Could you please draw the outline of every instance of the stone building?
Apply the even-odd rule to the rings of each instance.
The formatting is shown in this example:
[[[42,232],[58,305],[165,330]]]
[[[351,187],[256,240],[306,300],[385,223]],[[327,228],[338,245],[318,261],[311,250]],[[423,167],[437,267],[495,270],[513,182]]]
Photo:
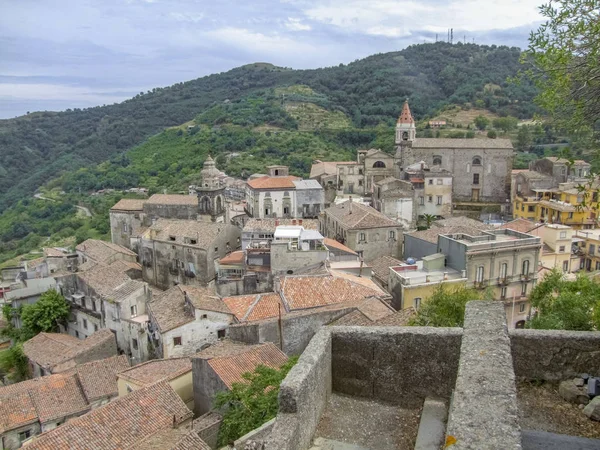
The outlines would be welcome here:
[[[279,226],[302,226],[307,230],[319,230],[319,220],[309,219],[258,219],[252,218],[247,221],[242,231],[242,250],[245,250],[249,247],[258,247],[262,246],[269,247],[274,238],[275,229]]]
[[[44,248],[44,258],[47,264],[48,268],[50,274],[68,272],[73,272],[77,270],[78,262],[78,257],[76,253],[62,248]]]
[[[326,209],[320,219],[320,230],[323,236],[337,240],[356,252],[366,260],[370,260],[382,255],[398,256],[401,252],[402,234],[402,226],[371,207],[354,202],[350,200]]]
[[[145,223],[146,227],[155,221],[161,218],[187,220],[197,220],[199,212],[199,204],[198,197],[194,195],[157,194],[156,194],[154,194],[145,202],[143,207],[145,216]]]
[[[247,182],[246,195],[246,204],[247,212],[251,217],[263,219],[268,218],[315,218],[324,208],[324,192],[322,187],[317,183],[311,180],[304,180],[288,174],[288,168],[284,166],[268,166],[269,175],[252,178]]]
[[[109,214],[111,233],[111,242],[135,251],[131,246],[131,238],[139,236],[143,229],[145,220],[144,205],[147,200],[133,199],[122,199],[110,209]]]
[[[225,187],[221,181],[220,176],[220,171],[216,168],[215,163],[211,156],[208,156],[204,163],[201,173],[201,185],[195,187],[195,192],[198,198],[199,215],[208,216],[212,222],[224,222],[225,216]]]
[[[323,242],[324,238],[317,230],[307,230],[302,226],[280,226],[275,229],[274,238],[270,248],[271,270],[272,275],[276,276],[285,274],[289,275],[324,266],[325,261],[327,260],[329,251]]]
[[[227,328],[234,320],[233,314],[214,292],[208,288],[195,286],[177,285],[162,293],[153,300],[148,306],[150,324],[149,328],[152,338],[152,345],[155,349],[154,354],[161,358],[166,358],[186,356],[194,354],[205,346],[225,337]]]
[[[452,208],[453,176],[451,172],[436,166],[429,168],[423,161],[407,168],[404,172],[404,177],[413,185],[415,198],[415,204],[416,216],[420,218],[426,215],[434,216],[438,218],[443,217],[448,217],[452,215]]]
[[[137,259],[137,255],[132,251],[125,247],[113,243],[95,239],[89,239],[77,245],[76,250],[78,257],[78,269],[84,271],[98,264],[109,265],[120,260],[135,263]]]
[[[557,184],[568,182],[583,182],[590,173],[591,169],[591,164],[581,160],[574,160],[572,163],[569,159],[554,157],[545,157],[530,163],[529,170],[550,176],[554,179]]]
[[[111,357],[117,354],[116,340],[114,334],[105,329],[92,334],[88,339],[81,340],[67,334],[55,333],[40,333],[23,344],[23,351],[29,362],[30,373],[33,377],[37,377],[69,371],[80,364]]]
[[[408,230],[412,229],[416,226],[418,215],[416,199],[417,195],[414,184],[408,181],[399,180],[393,177],[388,177],[374,183],[373,198],[372,196],[373,207],[386,216],[400,224],[404,230]]]
[[[25,381],[0,388],[0,412],[2,419],[0,426],[0,441],[2,449],[10,450],[19,448],[28,443],[37,435],[55,429],[71,419],[86,413],[92,409],[107,403],[117,396],[116,374],[120,371],[130,368],[126,356],[116,356],[80,365],[65,374],[57,374]],[[24,410],[28,413],[16,413]]]
[[[241,247],[241,233],[238,227],[227,224],[189,220],[176,220],[158,219],[141,237],[139,245],[139,255],[144,280],[163,289],[167,289],[176,284],[197,285],[205,285],[215,279],[215,260],[219,259]]]

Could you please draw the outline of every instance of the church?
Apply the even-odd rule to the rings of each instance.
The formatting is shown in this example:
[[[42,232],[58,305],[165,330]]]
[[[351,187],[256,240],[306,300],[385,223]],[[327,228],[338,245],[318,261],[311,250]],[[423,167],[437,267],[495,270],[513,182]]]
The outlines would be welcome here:
[[[509,139],[474,138],[470,139],[432,138],[416,138],[416,126],[407,100],[404,104],[396,126],[395,140],[396,152],[392,155],[377,149],[357,151],[357,162],[331,162],[315,161],[312,167],[310,177],[319,181],[326,191],[326,202],[341,194],[353,194],[359,196],[371,196],[376,183],[388,177],[392,177],[402,180],[407,179],[406,169],[417,164],[422,164],[431,169],[441,169],[453,175],[452,193],[453,203],[504,204],[509,200],[513,154],[513,146]]]

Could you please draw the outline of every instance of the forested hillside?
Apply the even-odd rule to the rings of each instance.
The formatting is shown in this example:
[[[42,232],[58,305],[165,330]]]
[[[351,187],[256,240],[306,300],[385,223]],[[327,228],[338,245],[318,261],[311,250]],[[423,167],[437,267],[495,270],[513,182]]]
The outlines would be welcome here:
[[[410,97],[413,112],[418,119],[432,115],[446,104],[473,105],[503,115],[509,114],[520,118],[531,117],[535,109],[531,101],[536,91],[529,84],[513,85],[506,81],[518,71],[520,51],[516,48],[455,44],[439,43],[412,46],[399,52],[375,55],[346,65],[313,70],[292,70],[265,64],[254,64],[164,88],[157,88],[120,104],[61,112],[38,112],[14,119],[0,121],[0,211],[30,195],[43,184],[65,173],[84,167],[94,166],[90,171],[102,171],[94,165],[111,159],[110,167],[121,167],[116,175],[131,184],[136,176],[156,182],[157,187],[166,183],[151,177],[168,177],[197,167],[188,167],[189,160],[171,162],[167,156],[161,169],[145,167],[138,160],[135,167],[129,167],[129,159],[122,153],[168,127],[176,126],[199,117],[190,137],[187,129],[173,130],[175,136],[196,153],[198,163],[211,145],[222,145],[229,153],[259,152],[254,160],[247,155],[237,160],[240,170],[236,169],[236,159],[223,155],[220,161],[222,167],[230,165],[237,174],[246,163],[257,161],[251,168],[258,167],[263,154],[292,155],[300,158],[294,165],[296,172],[304,172],[316,148],[323,148],[324,157],[337,153],[347,153],[354,145],[371,143],[376,137],[372,130],[379,125],[390,125],[395,120],[406,97]],[[277,135],[275,140],[266,142],[267,133],[256,136],[250,125],[272,127],[284,130],[313,130],[309,137]],[[254,98],[260,99],[244,113],[227,111],[227,104]],[[230,137],[233,127],[245,127],[244,145],[240,145],[240,135]],[[295,103],[313,109],[304,122],[302,112],[294,109]],[[150,140],[147,148],[159,153],[161,143]],[[302,89],[285,92],[285,87],[299,85],[310,88],[308,92]],[[221,123],[230,125],[219,130]],[[280,98],[284,103],[277,107]]]

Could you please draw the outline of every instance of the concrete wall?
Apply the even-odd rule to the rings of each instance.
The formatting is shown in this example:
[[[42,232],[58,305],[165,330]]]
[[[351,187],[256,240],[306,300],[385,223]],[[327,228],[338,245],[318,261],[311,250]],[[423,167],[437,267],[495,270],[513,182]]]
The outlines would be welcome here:
[[[403,257],[406,258],[411,257],[417,259],[421,259],[426,256],[437,253],[437,244],[428,242],[406,234],[404,236],[404,244]]]
[[[209,412],[213,407],[216,393],[229,390],[209,365],[206,359],[196,357],[192,359],[192,378],[194,397],[194,415],[200,415]]]
[[[131,249],[130,241],[130,237],[138,235],[144,218],[144,213],[140,211],[110,211],[111,242]]]
[[[333,390],[343,394],[372,398],[409,407],[420,407],[427,396],[435,396],[448,399],[454,387],[457,373],[462,330],[457,328],[399,327],[332,327],[332,358]]]
[[[314,335],[325,325],[356,309],[354,307],[331,311],[319,311],[309,312],[299,315],[284,316],[282,320],[283,338],[283,352],[287,355],[298,355],[302,353],[309,343]],[[265,320],[251,323],[234,325],[228,329],[228,335],[231,340],[244,342],[250,344],[256,344],[268,342],[273,343],[281,348],[280,340],[279,325],[277,320]]]
[[[273,241],[271,245],[271,272],[275,275],[290,274],[290,271],[294,272],[310,267],[315,267],[322,263],[327,259],[328,253],[327,249],[302,251],[303,250],[288,250],[288,242],[277,242]]]
[[[581,373],[600,374],[600,332],[587,332],[548,330],[513,330],[509,333],[515,374],[519,378],[530,380],[551,380],[555,381],[567,379]]]
[[[322,329],[312,340],[298,361],[281,384],[279,395],[279,411],[271,434],[265,445],[265,450],[296,450],[309,448],[314,433],[331,393],[332,385],[332,339],[329,329]]]

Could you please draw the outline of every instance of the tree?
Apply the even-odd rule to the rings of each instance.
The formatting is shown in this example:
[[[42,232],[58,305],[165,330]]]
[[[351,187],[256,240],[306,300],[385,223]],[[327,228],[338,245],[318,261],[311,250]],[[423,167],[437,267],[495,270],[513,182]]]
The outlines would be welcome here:
[[[0,352],[0,370],[7,374],[9,379],[13,382],[19,382],[29,378],[29,367],[27,358],[23,352],[22,344],[17,344],[6,350]]]
[[[298,357],[291,357],[281,368],[277,369],[260,365],[252,372],[244,373],[242,376],[246,382],[233,383],[231,390],[216,393],[215,409],[226,408],[219,432],[219,448],[233,442],[240,437],[275,417],[278,411],[278,397],[280,384],[297,361]]]
[[[501,130],[506,133],[516,128],[518,123],[518,119],[510,116],[502,117],[494,119],[492,123],[494,128]]]
[[[410,325],[421,326],[450,327],[462,327],[464,322],[464,316],[466,303],[473,300],[481,300],[483,296],[481,291],[473,289],[469,289],[463,286],[455,287],[448,287],[444,284],[440,284],[429,298],[423,301],[415,317],[411,319]]]
[[[555,268],[545,275],[542,281],[535,286],[530,295],[531,306],[537,310],[531,320],[525,325],[529,328],[540,329],[558,329],[582,331],[600,330],[600,285],[589,277],[582,273],[578,274],[576,281],[567,281],[559,270]]]
[[[487,134],[487,137],[491,139],[496,139],[497,137],[497,132],[494,130],[489,130]]]
[[[21,340],[24,341],[36,335],[41,332],[55,332],[59,329],[58,325],[66,320],[69,315],[69,306],[64,297],[54,290],[48,290],[40,296],[39,300],[33,304],[23,306],[22,311],[20,315],[22,324],[21,335]]]
[[[529,47],[522,59],[528,66],[527,74],[541,90],[536,100],[545,108],[562,127],[571,132],[586,130],[593,130],[600,120],[600,56],[600,2],[596,0],[556,0],[540,7],[540,13],[548,20],[539,29],[531,33],[529,40]]]
[[[489,123],[490,122],[488,118],[482,115],[478,115],[474,120],[474,123],[477,128],[482,131],[485,130]]]
[[[530,148],[532,143],[532,139],[530,131],[528,125],[523,125],[519,127],[516,146],[518,151],[524,152],[528,152]]]
[[[426,222],[427,229],[429,229],[436,218],[436,216],[431,214],[424,214],[423,217]]]

